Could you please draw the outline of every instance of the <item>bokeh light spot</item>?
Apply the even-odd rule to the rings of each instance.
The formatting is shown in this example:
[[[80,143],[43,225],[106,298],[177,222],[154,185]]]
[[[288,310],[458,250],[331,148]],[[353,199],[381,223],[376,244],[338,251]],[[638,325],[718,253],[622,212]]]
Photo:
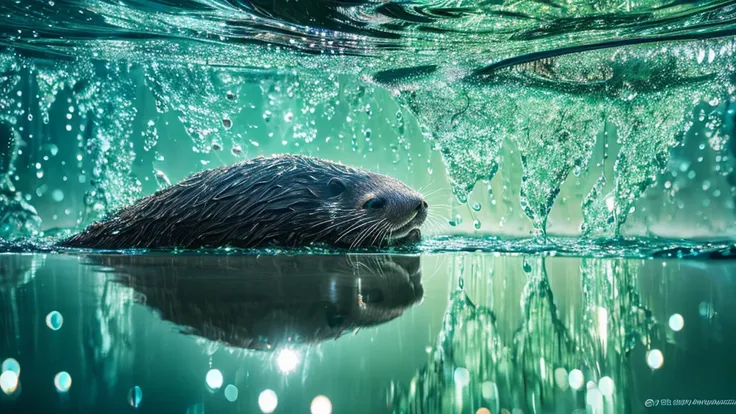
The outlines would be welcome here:
[[[278,399],[276,394],[273,390],[267,389],[260,393],[258,400],[259,406],[262,412],[268,414],[274,412],[278,404]]]
[[[64,393],[68,392],[72,384],[72,378],[67,372],[63,371],[56,374],[54,378],[54,385],[58,391]]]
[[[209,388],[213,390],[217,390],[222,386],[223,382],[223,376],[221,372],[217,369],[212,369],[207,372],[206,377],[206,383]]]
[[[63,317],[60,312],[56,311],[51,311],[46,317],[46,325],[51,329],[55,331],[60,329],[63,324]]]
[[[312,401],[310,408],[312,414],[332,414],[332,404],[330,400],[325,396],[320,395],[320,396],[315,397]]]

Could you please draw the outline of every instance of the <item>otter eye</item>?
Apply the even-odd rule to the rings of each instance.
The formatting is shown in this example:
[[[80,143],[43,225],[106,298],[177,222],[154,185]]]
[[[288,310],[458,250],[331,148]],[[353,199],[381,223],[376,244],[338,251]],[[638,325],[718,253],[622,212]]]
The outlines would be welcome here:
[[[329,180],[328,185],[329,190],[332,196],[337,196],[341,194],[345,191],[346,187],[344,183],[338,178],[333,178]]]
[[[362,208],[367,209],[379,209],[384,207],[386,203],[384,199],[382,198],[375,197],[368,200],[363,204]]]

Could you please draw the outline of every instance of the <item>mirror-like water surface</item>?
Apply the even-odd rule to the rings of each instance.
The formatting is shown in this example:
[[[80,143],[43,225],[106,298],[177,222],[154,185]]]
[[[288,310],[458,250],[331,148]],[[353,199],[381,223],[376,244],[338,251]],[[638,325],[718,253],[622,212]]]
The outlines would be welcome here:
[[[649,400],[665,405],[681,400],[723,400],[720,406],[707,406],[708,412],[732,412],[733,378],[736,315],[733,266],[727,262],[576,258],[544,258],[468,254],[416,256],[375,254],[271,256],[69,255],[18,254],[0,256],[2,323],[0,357],[5,361],[0,402],[3,412],[129,412],[132,405],[140,412],[485,413],[557,412],[644,413]],[[706,412],[704,405],[690,412]]]

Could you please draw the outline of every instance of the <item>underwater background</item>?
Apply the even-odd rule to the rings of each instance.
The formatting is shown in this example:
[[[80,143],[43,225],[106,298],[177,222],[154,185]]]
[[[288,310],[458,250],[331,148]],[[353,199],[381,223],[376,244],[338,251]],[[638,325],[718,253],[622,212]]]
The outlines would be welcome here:
[[[0,4],[0,302],[1,412],[291,412],[496,413],[732,411],[734,327],[734,253],[736,182],[736,5],[729,1],[425,0],[404,1],[188,0],[3,0]],[[391,175],[425,194],[431,213],[420,244],[395,249],[353,252],[316,248],[295,250],[105,251],[60,249],[53,244],[134,201],[199,171],[279,152],[311,155]]]

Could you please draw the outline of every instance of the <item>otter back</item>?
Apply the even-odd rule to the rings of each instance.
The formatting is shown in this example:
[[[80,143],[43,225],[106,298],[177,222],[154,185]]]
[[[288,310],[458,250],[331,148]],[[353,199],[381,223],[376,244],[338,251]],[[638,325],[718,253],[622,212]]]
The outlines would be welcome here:
[[[362,245],[379,242],[391,233],[383,222],[404,221],[406,201],[418,194],[399,182],[389,177],[310,157],[284,155],[271,157],[261,157],[224,167],[203,171],[145,198],[99,222],[94,223],[82,232],[62,242],[61,246],[109,249],[134,248],[162,248],[167,247],[188,248],[230,246],[239,247],[256,247],[266,245],[295,246],[318,242],[339,245],[352,243],[360,233]],[[384,210],[379,214],[360,207],[361,196],[381,192],[389,194],[397,208]]]

